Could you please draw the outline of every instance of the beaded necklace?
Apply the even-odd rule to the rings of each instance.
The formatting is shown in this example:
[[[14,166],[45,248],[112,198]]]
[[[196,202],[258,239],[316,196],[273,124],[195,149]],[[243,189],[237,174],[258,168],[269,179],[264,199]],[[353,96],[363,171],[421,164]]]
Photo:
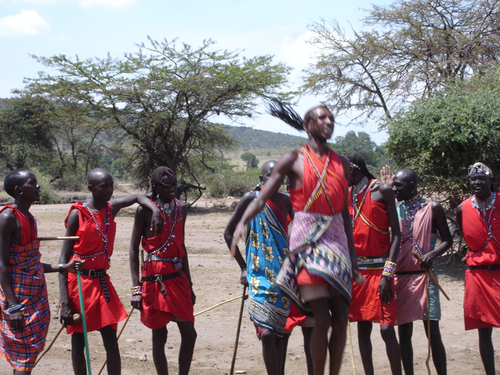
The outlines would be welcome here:
[[[155,255],[160,253],[167,247],[173,244],[173,238],[175,238],[174,231],[177,224],[181,216],[178,212],[178,206],[177,199],[173,199],[169,204],[167,210],[162,203],[161,207],[156,201],[154,202],[161,211],[162,212],[162,216],[164,223],[164,229],[167,223],[166,216],[168,217],[170,224],[170,232],[168,236],[162,245],[157,249],[148,254]],[[174,214],[172,219],[172,213]]]
[[[495,207],[494,206],[496,199],[496,193],[491,193],[487,199],[483,201],[479,200],[474,196],[470,197],[473,206],[481,217],[485,223],[488,229],[488,237],[485,242],[483,246],[478,250],[474,250],[470,248],[470,251],[474,253],[478,252],[484,249],[488,244],[492,238],[496,239],[492,232],[492,228],[491,221],[493,212]],[[488,209],[490,211],[488,216],[487,213]]]
[[[362,206],[365,200],[366,196],[369,191],[369,189],[367,189],[359,206],[359,208],[357,204],[358,200],[358,196],[368,185],[369,181],[368,177],[364,176],[362,180],[357,184],[350,189],[351,190],[353,207],[355,214],[351,222],[351,223],[354,228],[354,225],[359,215],[360,215]]]
[[[110,223],[109,216],[109,211],[107,203],[106,206],[106,217],[105,222],[106,226],[105,231],[100,226],[94,213],[91,208],[91,207],[98,212],[95,208],[86,202],[85,201],[82,205],[90,214],[95,224],[96,228],[98,232],[101,236],[101,238],[104,243],[104,247],[102,251],[88,255],[82,255],[75,253],[78,257],[83,258],[92,258],[93,262],[97,256],[101,254],[106,254],[109,263],[110,257],[108,253],[108,231]]]
[[[415,249],[416,249],[420,256],[424,256],[427,252],[423,250],[419,244],[416,241],[413,235],[414,225],[414,221],[416,214],[423,206],[426,200],[419,195],[421,194],[418,194],[413,198],[409,200],[401,202],[406,214],[406,218],[410,225],[410,229],[409,236],[405,241],[409,238],[411,240]]]

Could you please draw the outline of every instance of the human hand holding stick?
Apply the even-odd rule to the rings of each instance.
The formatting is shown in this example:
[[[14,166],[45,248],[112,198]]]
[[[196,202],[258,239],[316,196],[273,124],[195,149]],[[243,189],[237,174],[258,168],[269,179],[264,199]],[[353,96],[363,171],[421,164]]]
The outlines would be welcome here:
[[[434,275],[431,269],[427,268],[426,267],[426,271],[429,275],[432,280],[443,294],[449,301],[450,299],[440,285]],[[412,254],[419,262],[422,262],[422,259],[419,254],[415,251],[413,251]]]

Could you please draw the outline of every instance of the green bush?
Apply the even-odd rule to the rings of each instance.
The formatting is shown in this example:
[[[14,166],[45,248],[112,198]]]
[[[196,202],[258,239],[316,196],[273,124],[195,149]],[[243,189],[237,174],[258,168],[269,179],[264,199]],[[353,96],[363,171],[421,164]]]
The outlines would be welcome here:
[[[204,182],[207,187],[207,194],[213,198],[221,198],[229,196],[240,197],[246,192],[250,191],[254,187],[256,186],[259,181],[258,176],[256,178],[244,172],[223,171],[221,174],[217,174],[207,175]]]

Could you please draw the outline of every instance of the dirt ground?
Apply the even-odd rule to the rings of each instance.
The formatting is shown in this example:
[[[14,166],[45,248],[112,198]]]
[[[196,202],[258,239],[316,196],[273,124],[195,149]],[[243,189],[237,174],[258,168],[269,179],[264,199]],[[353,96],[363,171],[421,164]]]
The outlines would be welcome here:
[[[195,306],[195,313],[242,294],[242,287],[239,283],[239,269],[236,263],[230,256],[222,236],[223,230],[232,212],[229,207],[235,199],[213,200],[199,200],[198,205],[189,211],[186,227],[186,243],[197,302]],[[447,355],[448,374],[482,374],[483,370],[479,355],[476,331],[465,331],[463,323],[463,282],[464,266],[456,259],[448,263],[450,256],[445,256],[436,263],[442,285],[451,300],[442,299],[443,318],[440,324]],[[195,324],[198,334],[191,370],[192,374],[212,375],[229,373],[241,301],[239,299],[197,316]],[[134,311],[119,340],[123,375],[155,373],[151,352],[151,332],[139,322],[139,311]],[[131,282],[128,257],[128,248],[133,219],[134,207],[121,212],[117,218],[117,233],[110,272],[111,279],[126,308],[130,311],[130,292]],[[248,374],[265,374],[260,345],[248,316],[245,305],[235,370]],[[69,336],[63,331],[50,350],[43,358],[32,373],[58,375],[72,374]],[[70,205],[34,205],[31,211],[38,219],[39,236],[55,236],[64,234],[63,222]],[[291,336],[287,355],[286,374],[307,374],[301,334],[298,328]],[[341,375],[363,373],[358,347],[356,324],[351,324],[352,350],[347,342],[341,370]],[[427,344],[422,323],[415,322],[413,338],[415,374],[426,374]],[[60,327],[58,319],[58,306],[59,300],[57,274],[47,274],[47,280],[52,316],[52,321],[47,340],[47,346],[51,343]],[[372,336],[375,373],[389,372],[389,366],[382,340],[375,325]],[[171,374],[177,374],[177,358],[180,339],[177,327],[171,322],[166,352]],[[105,357],[99,332],[90,332],[89,337],[93,375],[98,374]],[[44,241],[41,246],[42,262],[57,264],[61,243],[57,241]],[[0,374],[12,374],[6,361],[0,360]],[[495,329],[494,334],[494,345],[500,349],[500,337]],[[431,372],[436,374],[431,361]],[[497,364],[500,351],[496,351]]]

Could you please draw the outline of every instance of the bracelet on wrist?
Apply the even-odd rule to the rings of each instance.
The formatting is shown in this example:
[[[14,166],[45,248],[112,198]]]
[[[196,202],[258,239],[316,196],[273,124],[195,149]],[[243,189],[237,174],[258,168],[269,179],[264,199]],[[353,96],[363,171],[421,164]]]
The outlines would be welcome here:
[[[63,264],[59,264],[58,267],[58,271],[60,274],[64,274]]]
[[[132,296],[142,295],[142,286],[135,286],[131,288],[131,292]]]
[[[389,278],[392,278],[394,274],[396,267],[396,263],[388,261],[386,261],[384,267],[384,269],[381,275]]]
[[[22,305],[20,304],[16,304],[11,306],[3,312],[6,313],[4,314],[8,315],[21,311]]]

